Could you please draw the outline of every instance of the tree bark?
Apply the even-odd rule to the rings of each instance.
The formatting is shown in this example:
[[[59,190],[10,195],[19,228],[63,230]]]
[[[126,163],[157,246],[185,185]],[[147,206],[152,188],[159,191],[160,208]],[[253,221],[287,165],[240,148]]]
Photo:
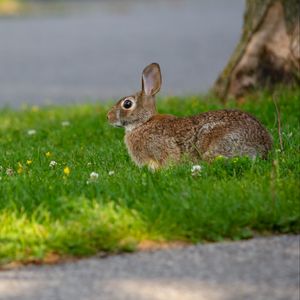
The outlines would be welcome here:
[[[229,97],[239,98],[252,89],[267,88],[271,88],[278,84],[300,84],[300,19],[299,21],[300,9],[299,0],[247,0],[244,21],[243,34],[234,52],[227,65],[218,78],[214,86],[214,90],[221,99],[225,100]]]

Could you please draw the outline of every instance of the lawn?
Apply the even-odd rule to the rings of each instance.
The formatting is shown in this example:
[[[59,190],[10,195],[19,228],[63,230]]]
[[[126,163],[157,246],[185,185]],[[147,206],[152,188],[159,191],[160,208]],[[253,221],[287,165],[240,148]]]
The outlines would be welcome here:
[[[274,137],[274,148],[269,159],[252,161],[246,158],[227,160],[220,157],[210,164],[199,161],[203,169],[195,174],[191,172],[192,164],[184,163],[178,166],[153,173],[144,168],[139,169],[131,162],[123,142],[123,129],[111,128],[106,121],[106,114],[110,104],[87,104],[57,107],[24,107],[18,110],[0,109],[0,264],[4,265],[12,261],[27,262],[48,260],[52,257],[82,257],[102,252],[113,253],[121,251],[134,251],[142,241],[180,241],[190,243],[250,238],[256,234],[300,233],[299,174],[299,147],[300,127],[299,123],[300,101],[300,90],[280,90],[277,99],[281,114],[282,137],[284,150],[280,149],[276,112],[272,98],[268,93],[259,93],[249,98],[239,108],[252,113],[259,118]],[[161,98],[158,102],[159,112],[187,115],[223,107],[215,98],[194,96],[182,98]],[[235,107],[236,103],[230,102],[226,107]]]

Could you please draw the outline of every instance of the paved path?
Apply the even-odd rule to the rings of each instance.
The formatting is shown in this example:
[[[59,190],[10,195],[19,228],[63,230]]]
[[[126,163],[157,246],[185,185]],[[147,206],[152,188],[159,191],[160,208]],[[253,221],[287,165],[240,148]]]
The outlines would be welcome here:
[[[18,270],[0,272],[0,300],[132,300],[256,300],[299,300],[299,236],[281,236],[269,238],[258,238],[247,241],[192,246],[179,249],[157,251],[114,256],[102,259],[92,258],[69,264],[53,266],[35,267],[28,267]]]
[[[211,86],[226,63],[238,40],[241,31],[244,6],[244,1],[238,0],[223,1],[213,0],[183,0],[179,1],[169,0],[115,0],[113,1],[99,1],[93,4],[85,1],[79,2],[80,7],[71,9],[71,13],[61,13],[11,18],[0,18],[0,107],[6,104],[17,107],[24,102],[39,104],[50,102],[59,103],[100,99],[117,98],[139,89],[142,68],[147,64],[154,61],[161,63],[163,74],[163,94],[190,94],[204,92]]]

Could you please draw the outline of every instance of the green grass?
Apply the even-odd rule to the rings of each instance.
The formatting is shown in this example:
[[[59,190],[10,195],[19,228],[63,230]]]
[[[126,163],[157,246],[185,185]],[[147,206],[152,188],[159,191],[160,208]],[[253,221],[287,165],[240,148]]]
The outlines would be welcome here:
[[[295,233],[300,231],[299,176],[300,90],[284,90],[278,93],[278,101],[281,112],[282,132],[284,151],[278,151],[279,146],[275,108],[271,97],[266,93],[258,94],[239,107],[257,116],[267,127],[274,137],[274,149],[268,161],[258,160],[253,162],[245,158],[228,160],[218,159],[213,164],[199,163],[204,167],[196,177],[191,174],[191,164],[186,163],[169,169],[152,173],[145,168],[139,169],[131,161],[123,143],[123,130],[110,127],[106,121],[107,104],[36,108],[29,107],[19,110],[1,109],[0,117],[0,264],[16,261],[25,262],[39,260],[53,254],[63,256],[87,256],[102,251],[112,252],[133,250],[142,240],[199,242],[249,238],[258,233]],[[223,107],[213,98],[187,97],[183,99],[177,98],[159,99],[158,107],[160,112],[187,115]],[[97,172],[100,176],[93,181],[88,180],[91,172]],[[54,168],[48,167],[52,159],[58,163]],[[69,121],[69,126],[62,126],[62,121]],[[37,132],[32,135],[27,134],[32,128]],[[66,166],[70,171],[69,175],[64,173]],[[229,103],[227,107],[234,107],[235,103]]]

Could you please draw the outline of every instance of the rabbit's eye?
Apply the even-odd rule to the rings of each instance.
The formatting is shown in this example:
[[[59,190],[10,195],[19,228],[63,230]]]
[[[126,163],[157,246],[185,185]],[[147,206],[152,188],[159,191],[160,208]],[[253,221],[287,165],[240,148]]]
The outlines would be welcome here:
[[[134,102],[128,99],[126,99],[123,103],[122,105],[124,107],[122,108],[129,109],[132,107],[133,103]]]

